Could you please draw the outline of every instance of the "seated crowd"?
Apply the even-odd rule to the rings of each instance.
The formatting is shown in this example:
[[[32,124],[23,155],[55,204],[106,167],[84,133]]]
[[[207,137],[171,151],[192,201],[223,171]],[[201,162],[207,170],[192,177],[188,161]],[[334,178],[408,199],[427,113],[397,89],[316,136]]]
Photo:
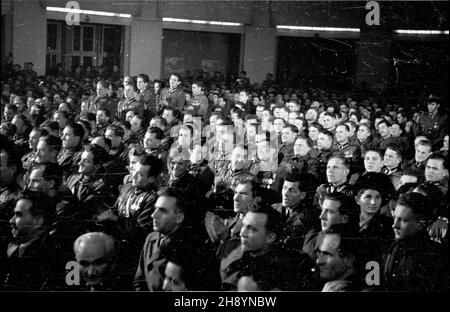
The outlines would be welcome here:
[[[183,82],[179,74],[171,73],[167,87],[143,74],[105,79],[55,76],[39,77],[28,72],[16,72],[2,83],[0,226],[0,290],[93,291],[195,291],[449,291],[448,240],[448,125],[445,98],[431,94],[423,104],[407,107],[392,103],[381,103],[349,93],[338,94],[314,88],[290,88],[277,86],[270,76],[260,85],[252,85],[243,71],[238,80],[226,83],[219,74],[211,78]]]

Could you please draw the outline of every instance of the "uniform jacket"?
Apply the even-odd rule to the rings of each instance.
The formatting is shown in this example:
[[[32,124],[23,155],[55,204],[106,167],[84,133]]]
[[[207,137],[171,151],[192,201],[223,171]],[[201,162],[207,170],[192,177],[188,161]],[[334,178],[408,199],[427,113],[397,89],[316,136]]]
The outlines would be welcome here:
[[[115,116],[117,112],[117,102],[116,100],[111,98],[107,95],[101,98],[97,95],[93,96],[91,96],[88,100],[88,111],[94,113],[95,113],[100,109],[106,108],[110,112],[111,116]]]
[[[167,102],[167,106],[172,107],[178,109],[181,113],[183,110],[185,105],[186,99],[185,93],[180,89],[173,89],[165,88],[161,90],[161,100],[162,102],[166,101]]]
[[[144,104],[145,103],[137,101],[134,97],[130,99],[125,98],[120,100],[118,104],[117,115],[121,120],[125,120],[126,113],[131,110],[137,112],[138,115],[142,117],[144,112]]]
[[[359,172],[363,170],[363,165],[360,146],[356,145],[351,145],[348,143],[344,143],[346,144],[336,144],[334,145],[334,149],[343,153],[344,157],[350,162],[351,166],[351,171],[354,172]]]
[[[384,265],[384,277],[386,290],[393,291],[426,292],[448,292],[449,288],[449,273],[448,250],[446,250],[436,243],[431,241],[426,233],[421,233],[418,237],[410,240],[397,240],[391,245],[386,254]]]
[[[367,224],[360,229],[359,236],[361,240],[361,246],[365,246],[361,254],[361,258],[364,263],[371,261],[376,261],[381,264],[383,255],[386,251],[389,246],[393,241],[394,237],[393,228],[392,230],[393,219],[382,214],[376,214]]]
[[[196,250],[196,242],[194,237],[193,239],[188,230],[182,226],[169,235],[164,237],[160,232],[152,232],[147,236],[141,252],[138,265],[133,282],[133,288],[137,291],[161,291],[164,277],[164,272],[167,261],[164,247],[172,241],[177,241],[186,242],[186,244],[193,244],[193,250]]]
[[[286,144],[288,143],[282,143],[279,150],[279,155],[278,157],[279,163],[285,159],[289,159],[293,157],[294,155],[294,143]]]
[[[400,180],[402,173],[401,163],[399,166],[391,170],[386,167],[382,167],[381,173],[388,175],[391,179],[392,184],[394,185],[395,189],[398,189],[400,186]]]
[[[428,136],[431,140],[435,141],[440,138],[443,138],[448,131],[448,118],[446,115],[442,115],[436,114],[434,116],[428,113],[426,113],[421,115],[418,126],[418,135],[422,134]]]
[[[424,180],[425,168],[427,161],[426,159],[425,161],[420,163],[418,161],[417,163],[415,159],[411,159],[413,160],[408,161],[406,165],[406,169],[410,169],[417,173],[419,177],[419,181],[423,181]]]
[[[106,194],[106,186],[102,178],[98,178],[97,176],[90,177],[86,177],[81,174],[74,174],[76,175],[69,176],[67,180],[67,185],[74,196],[78,199],[81,210],[78,215],[77,219],[86,220],[91,220],[94,216],[98,215],[106,210],[108,206],[112,204],[110,201],[110,194]]]
[[[152,222],[151,215],[154,209],[154,205],[157,199],[157,189],[153,185],[146,189],[140,189],[135,187],[130,183],[126,185],[124,185],[117,199],[115,206],[120,220],[121,234],[122,239],[133,240],[133,237],[143,231],[151,232],[152,227]]]
[[[274,209],[281,213],[283,220],[283,228],[281,236],[279,240],[284,247],[294,249],[301,250],[304,243],[305,236],[311,229],[320,228],[320,218],[319,220],[320,210],[312,206],[308,206],[305,204],[300,203],[297,207],[290,209],[283,207],[281,203],[272,205]]]
[[[200,196],[204,197],[212,188],[214,181],[214,174],[208,165],[206,160],[199,164],[192,164],[189,170],[189,172],[197,181],[200,192]]]
[[[147,89],[142,92],[139,92],[138,96],[138,100],[144,105],[144,110],[150,111],[152,115],[156,115],[157,114],[156,107],[156,99],[155,95],[152,90]]]
[[[192,97],[190,104],[194,106],[195,110],[197,116],[203,117],[204,120],[208,120],[209,116],[211,112],[211,108],[208,99],[203,92]]]
[[[64,176],[67,177],[78,172],[78,165],[81,159],[81,156],[83,151],[82,146],[78,146],[78,147],[71,149],[63,149],[59,154],[57,158],[58,163],[63,171]]]
[[[2,283],[6,290],[25,291],[54,290],[60,287],[64,281],[64,264],[59,262],[60,258],[59,250],[48,229],[43,229],[38,235],[29,241],[20,243],[18,242],[11,242],[8,246],[7,252],[6,271],[7,273]]]
[[[364,155],[368,151],[366,150],[378,149],[379,147],[379,141],[371,135],[371,136],[368,137],[366,141],[362,142],[357,139],[355,143],[359,146],[361,150],[361,154]]]
[[[335,149],[321,150],[317,148],[313,148],[307,153],[311,156],[309,157],[316,159],[318,162],[317,170],[320,184],[321,183],[325,183],[326,181],[326,168],[328,161],[332,155]]]
[[[292,157],[288,159],[284,159],[282,163],[280,164],[279,169],[285,172],[278,173],[284,178],[287,174],[295,171],[299,173],[307,173],[311,174],[318,179],[318,159],[312,158],[310,154],[306,154],[305,156],[301,156],[297,155]]]

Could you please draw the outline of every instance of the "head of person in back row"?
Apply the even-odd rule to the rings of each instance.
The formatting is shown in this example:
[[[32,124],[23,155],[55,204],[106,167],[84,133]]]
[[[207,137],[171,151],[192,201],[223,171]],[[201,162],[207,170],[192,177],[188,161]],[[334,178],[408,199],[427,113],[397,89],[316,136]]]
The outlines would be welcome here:
[[[448,165],[448,157],[442,152],[435,152],[428,158],[427,163],[425,169],[425,180],[432,183],[437,184],[441,184],[445,185],[445,181],[449,178]]]
[[[332,148],[333,138],[333,133],[327,130],[323,129],[318,133],[317,140],[317,148],[323,151],[329,150]]]
[[[185,176],[188,172],[189,167],[190,163],[190,154],[189,150],[179,147],[171,148],[169,155],[167,159],[167,164],[168,172],[170,176],[170,180],[179,179]]]
[[[348,180],[348,175],[350,171],[350,165],[348,161],[344,156],[340,155],[334,155],[328,160],[327,165],[326,174],[328,183],[336,187],[346,183]]]
[[[281,139],[282,143],[291,145],[294,144],[296,136],[298,133],[298,128],[293,125],[289,124],[285,126],[284,126],[281,132]]]
[[[366,123],[361,123],[358,127],[357,133],[356,133],[358,141],[361,143],[367,142],[366,141],[370,138],[372,134],[370,125]]]
[[[383,166],[383,155],[381,151],[379,150],[373,150],[375,149],[366,151],[364,158],[364,163],[365,171],[368,172],[381,172],[381,170]]]
[[[60,138],[52,135],[41,136],[37,145],[36,158],[36,163],[47,163],[45,162],[57,163],[57,157],[60,151],[62,146],[62,142]]]
[[[294,155],[297,156],[302,157],[306,156],[313,146],[313,142],[310,137],[307,136],[303,134],[300,134],[296,136],[296,137],[294,145]]]
[[[415,147],[415,161],[417,165],[426,164],[427,159],[432,155],[432,142],[428,140],[422,140],[418,142],[418,143]]]
[[[388,175],[392,173],[401,169],[401,165],[403,160],[403,152],[401,148],[401,147],[396,144],[389,144],[386,149],[384,155],[384,166],[385,170]]]
[[[336,128],[336,126],[337,118],[335,113],[326,112],[323,117],[323,127],[327,130],[333,132]]]

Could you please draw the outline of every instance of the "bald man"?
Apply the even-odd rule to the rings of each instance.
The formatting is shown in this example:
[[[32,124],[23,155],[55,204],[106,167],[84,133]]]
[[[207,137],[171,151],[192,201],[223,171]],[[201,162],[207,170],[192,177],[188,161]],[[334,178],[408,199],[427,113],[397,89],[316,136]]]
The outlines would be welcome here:
[[[80,267],[80,273],[83,280],[83,284],[82,289],[90,291],[101,291],[124,290],[128,290],[125,286],[124,280],[115,274],[116,258],[115,244],[113,238],[101,232],[89,232],[78,237],[74,243],[74,251],[76,260]]]

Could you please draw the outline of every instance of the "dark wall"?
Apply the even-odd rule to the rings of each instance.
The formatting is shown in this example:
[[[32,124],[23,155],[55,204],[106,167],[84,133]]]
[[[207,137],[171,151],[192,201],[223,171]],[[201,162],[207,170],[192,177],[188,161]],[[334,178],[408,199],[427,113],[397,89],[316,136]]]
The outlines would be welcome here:
[[[238,72],[239,65],[240,45],[240,35],[219,33],[202,32],[171,30],[163,30],[161,77],[167,77],[170,73],[166,69],[168,61],[172,61],[173,67],[183,75],[188,70],[193,73],[195,70],[202,69],[210,72],[218,69],[223,75],[227,75]],[[201,61],[214,61],[207,64]]]
[[[328,85],[345,86],[352,83],[356,70],[357,54],[357,40],[347,39],[318,38],[296,37],[278,37],[277,79],[281,79],[285,80],[287,78],[295,83],[301,82],[306,83],[312,82],[318,85],[324,83]],[[285,77],[283,78],[283,72]]]
[[[422,92],[426,93],[433,92],[444,94],[448,94],[448,83],[449,75],[448,71],[449,59],[449,50],[448,41],[431,41],[411,40],[409,41],[397,41],[392,43],[391,48],[392,63],[391,68],[391,80],[393,85],[399,89],[404,91],[404,96],[416,96],[418,92]]]

